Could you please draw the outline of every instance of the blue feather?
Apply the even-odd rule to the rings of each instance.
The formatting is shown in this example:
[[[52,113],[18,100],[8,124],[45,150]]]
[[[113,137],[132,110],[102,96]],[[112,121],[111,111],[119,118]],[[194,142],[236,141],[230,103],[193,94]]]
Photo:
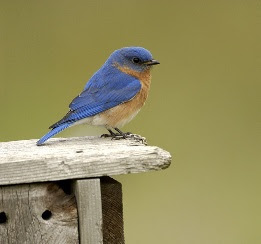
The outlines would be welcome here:
[[[93,116],[130,100],[135,97],[138,92],[140,91],[142,86],[140,81],[133,76],[125,73],[118,69],[116,66],[125,67],[136,72],[142,72],[151,68],[147,64],[148,62],[153,60],[150,52],[142,47],[131,47],[127,48],[124,48],[114,51],[105,63],[91,78],[84,88],[83,92],[73,100],[69,106],[70,110],[63,118],[51,126],[50,127],[51,130],[37,142],[37,146],[42,144],[51,137],[57,134],[63,130],[73,125],[75,122],[85,118]],[[134,62],[134,58],[138,59],[140,63]]]
[[[65,123],[61,125],[57,127],[56,127],[50,131],[40,139],[37,142],[37,146],[40,146],[41,145],[47,140],[53,136],[57,134],[67,128],[71,126],[73,124],[71,123]]]
[[[126,74],[114,67],[107,68],[107,66],[103,66],[90,80],[87,84],[84,91],[74,99],[69,106],[70,110],[65,117],[50,127],[50,128],[54,128],[64,123],[72,123],[84,118],[93,116],[132,99],[141,89],[141,84],[139,80],[132,76]]]

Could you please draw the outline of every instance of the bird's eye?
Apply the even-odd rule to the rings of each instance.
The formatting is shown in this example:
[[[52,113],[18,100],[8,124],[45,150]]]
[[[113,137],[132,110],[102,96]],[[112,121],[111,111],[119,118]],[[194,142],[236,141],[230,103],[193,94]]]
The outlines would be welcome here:
[[[141,62],[141,61],[138,57],[134,57],[132,60],[132,62],[136,64]]]

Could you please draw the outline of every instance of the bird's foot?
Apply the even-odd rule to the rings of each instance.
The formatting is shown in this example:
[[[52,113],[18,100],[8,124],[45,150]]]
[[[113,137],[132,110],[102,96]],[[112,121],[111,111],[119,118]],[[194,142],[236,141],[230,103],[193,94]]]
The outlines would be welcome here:
[[[112,140],[116,140],[127,139],[133,140],[139,142],[140,142],[145,145],[147,145],[147,141],[146,138],[141,136],[137,134],[133,134],[129,132],[121,134],[119,134],[117,133],[113,138],[112,136]]]
[[[99,137],[104,138],[112,137],[112,135],[110,134],[103,134]]]
[[[136,141],[140,142],[145,145],[147,145],[147,142],[146,138],[141,136],[137,134],[129,134],[128,136],[132,139]]]
[[[128,134],[126,133],[121,134],[119,133],[114,133],[112,134],[103,134],[102,133],[101,138],[109,138],[109,137],[113,140],[115,140],[126,139]]]
[[[121,139],[122,136],[124,140],[124,136],[122,134],[118,133],[114,133],[112,134],[103,134],[99,137],[104,138],[112,138],[113,139],[117,137],[117,138]]]
[[[111,133],[109,134],[103,134],[102,133],[101,138],[108,138],[109,137],[114,138],[116,136],[120,135],[120,133],[116,133],[114,132],[110,129],[107,130]]]
[[[111,137],[112,140],[114,140],[129,139],[134,140],[140,142],[145,145],[147,145],[147,143],[146,138],[141,136],[137,134],[133,134],[130,132],[123,133],[122,131],[117,128],[113,128],[119,133],[116,133],[114,132],[110,129],[107,130],[111,133],[109,134],[105,134],[101,135],[101,137],[106,138]]]

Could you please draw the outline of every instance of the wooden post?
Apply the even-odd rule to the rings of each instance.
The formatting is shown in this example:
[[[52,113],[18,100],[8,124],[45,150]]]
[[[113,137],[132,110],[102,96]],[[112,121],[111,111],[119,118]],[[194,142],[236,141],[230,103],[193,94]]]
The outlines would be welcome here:
[[[170,165],[171,157],[169,153],[157,147],[148,146],[133,140],[127,140],[113,141],[108,139],[93,137],[80,137],[82,138],[58,139],[53,139],[44,146],[39,147],[35,145],[36,140],[29,140],[0,143],[0,244],[13,243],[25,243],[72,244],[76,243],[87,244],[120,244],[124,243],[122,204],[122,193],[121,184],[108,176],[122,174],[148,172],[146,171],[165,169]]]
[[[111,243],[124,244],[123,220],[122,191],[121,184],[115,180],[109,177],[103,177],[101,178],[83,180],[77,180],[74,189],[77,202],[79,221],[79,227],[80,243],[82,244]]]
[[[87,180],[77,180],[75,187],[75,192],[79,214],[79,224],[80,244],[88,244],[103,243],[102,224],[102,207],[101,196],[100,183],[100,179],[89,179]]]
[[[101,180],[102,212],[103,216],[103,239],[105,244],[110,243],[124,244],[124,237],[123,220],[123,216],[122,193],[122,188],[121,184],[117,181],[109,177],[102,177]]]

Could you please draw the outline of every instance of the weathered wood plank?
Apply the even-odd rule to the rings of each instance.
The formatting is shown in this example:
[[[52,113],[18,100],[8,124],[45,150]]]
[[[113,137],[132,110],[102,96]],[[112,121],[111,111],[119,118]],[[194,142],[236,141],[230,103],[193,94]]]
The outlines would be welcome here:
[[[75,183],[74,190],[77,203],[78,210],[79,226],[80,244],[103,244],[102,221],[102,203],[101,199],[100,178],[96,179],[78,180]]]
[[[6,142],[0,143],[0,185],[50,181],[96,177],[111,175],[146,172],[153,170],[159,170],[167,168],[170,164],[171,160],[171,155],[166,151],[160,148],[153,146],[146,146],[139,142],[132,140],[112,140],[109,138],[86,137],[64,139],[60,138],[51,139],[46,145],[40,146],[36,146],[36,140],[29,140]]]
[[[105,244],[124,244],[123,216],[122,195],[122,191],[121,184],[115,180],[109,177],[81,180],[76,180],[74,186],[74,190],[77,201],[79,225],[80,244],[98,244],[96,243]]]
[[[117,181],[109,177],[101,177],[101,188],[102,204],[103,226],[103,240],[104,244],[124,244],[124,242],[123,215],[122,192],[121,184]]]
[[[0,244],[25,244],[23,243],[30,244],[75,244],[79,243],[78,238],[78,232],[77,211],[75,198],[73,194],[66,194],[57,184],[51,183],[38,183],[30,184],[16,185],[0,187]]]

